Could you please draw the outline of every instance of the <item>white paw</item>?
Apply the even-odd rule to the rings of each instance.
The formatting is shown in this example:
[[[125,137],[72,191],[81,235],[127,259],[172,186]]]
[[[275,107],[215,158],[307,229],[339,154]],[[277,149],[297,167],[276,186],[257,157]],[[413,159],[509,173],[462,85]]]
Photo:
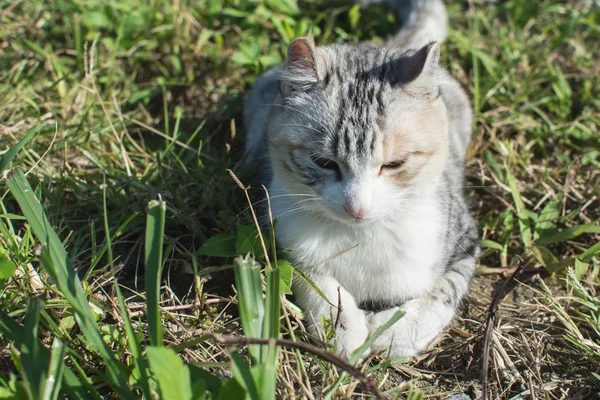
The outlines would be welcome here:
[[[382,351],[388,351],[388,357],[393,359],[414,356],[423,350],[442,332],[444,328],[450,321],[454,312],[453,310],[424,308],[420,304],[409,302],[400,308],[407,313],[404,316],[381,335],[374,343],[370,349],[375,352]],[[386,323],[399,308],[395,308],[376,313],[369,313],[367,316],[367,324],[370,335],[382,325]]]
[[[345,310],[342,313],[339,319],[336,329],[336,336],[334,339],[336,354],[348,360],[354,351],[364,344],[369,334],[364,311],[357,309],[350,312]],[[366,355],[371,351],[368,349],[362,356]]]

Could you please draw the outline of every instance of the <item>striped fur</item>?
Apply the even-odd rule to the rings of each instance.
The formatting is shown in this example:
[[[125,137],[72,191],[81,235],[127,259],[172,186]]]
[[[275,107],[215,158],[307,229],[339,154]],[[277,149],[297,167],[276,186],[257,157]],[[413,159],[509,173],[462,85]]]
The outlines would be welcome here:
[[[321,315],[338,321],[335,343],[339,353],[346,357],[399,308],[407,314],[375,342],[372,351],[390,349],[392,357],[414,355],[426,347],[449,323],[466,292],[475,267],[478,250],[478,233],[463,196],[464,160],[471,133],[471,109],[464,91],[438,64],[439,46],[434,43],[420,44],[423,36],[439,37],[440,31],[430,32],[426,20],[447,18],[439,0],[426,0],[421,2],[398,2],[398,9],[418,14],[404,16],[406,24],[389,46],[379,47],[370,44],[315,47],[310,39],[297,39],[290,46],[286,64],[269,71],[255,83],[247,97],[245,111],[247,162],[260,162],[263,182],[269,188],[273,215],[279,219],[276,234],[279,246],[292,250],[290,258],[329,297],[329,303],[300,280],[294,283],[294,293],[314,331],[319,331]],[[412,38],[416,41],[397,46],[399,38]],[[341,312],[337,309],[338,295],[343,307]]]

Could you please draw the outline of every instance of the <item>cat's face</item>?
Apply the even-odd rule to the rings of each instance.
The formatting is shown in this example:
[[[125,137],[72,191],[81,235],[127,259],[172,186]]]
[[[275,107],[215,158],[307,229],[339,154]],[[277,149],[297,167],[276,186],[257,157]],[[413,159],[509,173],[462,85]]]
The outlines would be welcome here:
[[[437,54],[431,55],[432,48],[424,49],[402,60],[394,57],[393,51],[371,47],[334,47],[315,49],[307,42],[300,39],[290,45],[287,68],[282,72],[280,102],[272,108],[269,126],[269,146],[273,167],[291,194],[314,195],[313,200],[299,203],[306,210],[351,223],[375,221],[399,210],[409,211],[411,198],[418,198],[419,188],[434,182],[442,171],[448,152],[448,123],[445,106],[434,81],[436,75],[427,69],[436,67]]]

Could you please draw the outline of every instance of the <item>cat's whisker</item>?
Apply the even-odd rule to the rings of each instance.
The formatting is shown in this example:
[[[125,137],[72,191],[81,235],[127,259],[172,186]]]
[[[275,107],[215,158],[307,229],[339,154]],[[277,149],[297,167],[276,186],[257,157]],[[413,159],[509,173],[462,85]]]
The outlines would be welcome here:
[[[310,194],[296,193],[297,194],[292,193],[292,194],[273,195],[269,195],[269,199],[265,198],[251,203],[253,207],[261,204],[262,203],[279,198],[286,197],[318,197],[318,196]],[[249,210],[250,210],[250,206],[246,206],[241,212],[237,214],[237,217],[241,216],[241,215]],[[261,188],[261,190],[265,190],[263,189]]]

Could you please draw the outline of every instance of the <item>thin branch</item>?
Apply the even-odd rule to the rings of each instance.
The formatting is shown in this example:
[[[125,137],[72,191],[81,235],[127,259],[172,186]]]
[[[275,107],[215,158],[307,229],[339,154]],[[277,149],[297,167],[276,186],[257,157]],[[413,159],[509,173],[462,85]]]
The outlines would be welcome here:
[[[251,338],[243,336],[232,335],[212,334],[212,338],[222,344],[227,345],[250,345],[254,344],[263,345],[267,345],[274,344],[283,347],[299,349],[317,356],[322,359],[327,361],[350,374],[361,382],[368,390],[374,394],[376,398],[386,400],[388,398],[372,380],[358,368],[354,367],[341,358],[323,349],[308,343],[300,342],[296,342],[284,339],[269,339]]]

